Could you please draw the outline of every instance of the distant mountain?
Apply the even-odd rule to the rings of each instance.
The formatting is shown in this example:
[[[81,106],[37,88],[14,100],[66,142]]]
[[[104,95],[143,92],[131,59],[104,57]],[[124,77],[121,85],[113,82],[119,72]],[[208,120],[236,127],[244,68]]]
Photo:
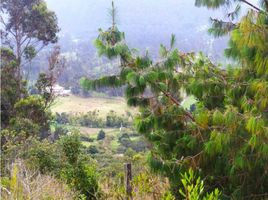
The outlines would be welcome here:
[[[207,29],[209,26],[209,17],[223,16],[223,12],[219,11],[210,11],[205,8],[198,8],[194,6],[194,0],[115,0],[115,4],[118,10],[119,24],[119,28],[126,33],[126,38],[132,47],[144,48],[148,48],[155,53],[160,43],[168,44],[171,34],[174,33],[177,37],[177,45],[181,50],[188,51],[196,51],[205,50],[206,53],[215,54],[214,50],[219,54],[226,45],[226,39],[218,39],[216,43],[214,39],[207,34]],[[75,44],[80,43],[87,43],[89,49],[93,48],[92,41],[98,35],[98,28],[107,28],[110,24],[110,20],[108,14],[108,10],[111,5],[111,0],[47,0],[48,7],[56,12],[59,20],[59,24],[61,28],[61,42],[63,46],[71,41]]]
[[[120,30],[125,32],[127,42],[131,48],[139,48],[142,54],[148,48],[152,58],[157,58],[158,54],[158,50],[161,43],[168,45],[172,33],[176,35],[177,47],[182,51],[186,52],[195,51],[202,51],[215,61],[225,62],[222,51],[226,48],[228,37],[216,39],[209,35],[206,30],[210,27],[209,17],[218,17],[222,18],[226,13],[220,10],[214,11],[203,8],[197,8],[194,4],[195,0],[115,0],[115,4],[118,12],[118,25]],[[118,69],[117,64],[100,58],[96,54],[96,50],[93,45],[93,40],[97,37],[99,28],[107,29],[111,23],[110,17],[108,15],[108,10],[111,6],[111,0],[46,0],[49,8],[56,12],[61,30],[59,35],[60,39],[59,43],[63,53],[68,59],[65,70],[61,78],[61,84],[73,85],[77,84],[81,76],[98,77],[105,74],[117,73]],[[25,71],[31,74],[30,80],[35,80],[40,72],[46,70],[47,63],[46,63],[48,51],[43,50],[33,62],[31,66],[26,67]]]

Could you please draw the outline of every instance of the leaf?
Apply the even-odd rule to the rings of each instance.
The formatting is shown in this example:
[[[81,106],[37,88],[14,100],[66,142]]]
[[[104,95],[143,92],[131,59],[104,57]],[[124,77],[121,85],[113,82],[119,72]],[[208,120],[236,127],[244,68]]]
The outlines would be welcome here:
[[[136,72],[132,71],[133,72],[128,73],[126,78],[129,83],[134,86],[138,85],[137,84],[138,76]]]
[[[158,85],[161,91],[167,91],[167,85],[164,83],[160,82],[159,84],[158,82]]]
[[[174,34],[171,35],[170,45],[170,49],[173,49],[176,42],[176,38]]]
[[[213,114],[213,118],[212,116],[213,120],[213,124],[215,125],[219,125],[218,126],[224,125],[224,120],[225,122],[223,114],[219,111],[217,109]]]

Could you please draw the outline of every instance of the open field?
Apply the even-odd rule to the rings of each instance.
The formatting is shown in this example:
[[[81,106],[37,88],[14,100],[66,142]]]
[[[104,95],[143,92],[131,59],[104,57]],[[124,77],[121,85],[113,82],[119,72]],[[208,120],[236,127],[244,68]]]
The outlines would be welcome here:
[[[99,113],[101,117],[103,117],[107,115],[107,114],[110,110],[114,110],[118,115],[122,115],[126,113],[126,111],[129,111],[134,110],[128,107],[124,98],[120,97],[107,98],[95,97],[83,98],[78,96],[70,95],[71,96],[63,97],[58,97],[55,102],[55,103],[52,107],[52,112],[55,113],[57,112],[60,113],[64,112],[69,113],[85,113],[89,111],[99,110]]]
[[[104,97],[93,97],[85,98],[73,95],[69,95],[71,96],[63,97],[59,97],[55,100],[55,104],[52,107],[52,112],[54,113],[58,112],[59,113],[65,112],[68,113],[85,113],[89,111],[99,110],[99,114],[101,117],[105,117],[109,111],[113,110],[114,111],[119,115],[123,115],[127,112],[135,113],[136,112],[134,108],[132,108],[128,107],[124,98],[120,97],[110,97],[112,98]],[[196,102],[196,100],[191,96],[188,97],[187,96],[183,102],[182,101],[182,106],[189,109],[190,105]]]

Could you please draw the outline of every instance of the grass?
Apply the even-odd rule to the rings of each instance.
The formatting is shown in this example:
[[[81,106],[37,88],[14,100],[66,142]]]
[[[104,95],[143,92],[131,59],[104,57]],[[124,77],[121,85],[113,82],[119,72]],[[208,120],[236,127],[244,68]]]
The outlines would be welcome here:
[[[92,138],[96,138],[98,133],[99,133],[100,130],[104,130],[104,132],[108,135],[115,133],[113,132],[118,132],[119,129],[117,128],[95,128],[81,127],[77,127],[78,131],[79,129],[81,133],[86,136],[90,136]]]
[[[116,151],[120,144],[119,143],[117,139],[113,139],[115,140],[112,140],[110,144],[110,148],[114,151]]]
[[[125,99],[121,97],[113,97],[109,98],[101,97],[93,97],[85,98],[77,96],[71,95],[70,96],[64,97],[58,97],[55,102],[55,103],[52,107],[52,112],[55,113],[57,112],[60,113],[64,112],[69,113],[85,113],[90,111],[99,110],[100,117],[105,117],[109,111],[113,110],[119,115],[125,115],[127,111],[131,111],[134,109],[129,108],[126,103]]]

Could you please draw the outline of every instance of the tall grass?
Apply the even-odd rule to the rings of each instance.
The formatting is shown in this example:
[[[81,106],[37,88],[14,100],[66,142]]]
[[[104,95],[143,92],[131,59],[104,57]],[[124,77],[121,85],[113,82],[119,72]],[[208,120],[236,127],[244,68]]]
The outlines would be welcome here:
[[[4,200],[45,200],[43,199],[50,200],[70,200],[75,198],[76,194],[69,189],[67,185],[53,177],[48,175],[42,175],[37,171],[29,170],[26,166],[22,160],[16,160],[10,167],[10,177],[5,177],[1,178],[1,184],[0,182],[1,190],[1,199]]]

